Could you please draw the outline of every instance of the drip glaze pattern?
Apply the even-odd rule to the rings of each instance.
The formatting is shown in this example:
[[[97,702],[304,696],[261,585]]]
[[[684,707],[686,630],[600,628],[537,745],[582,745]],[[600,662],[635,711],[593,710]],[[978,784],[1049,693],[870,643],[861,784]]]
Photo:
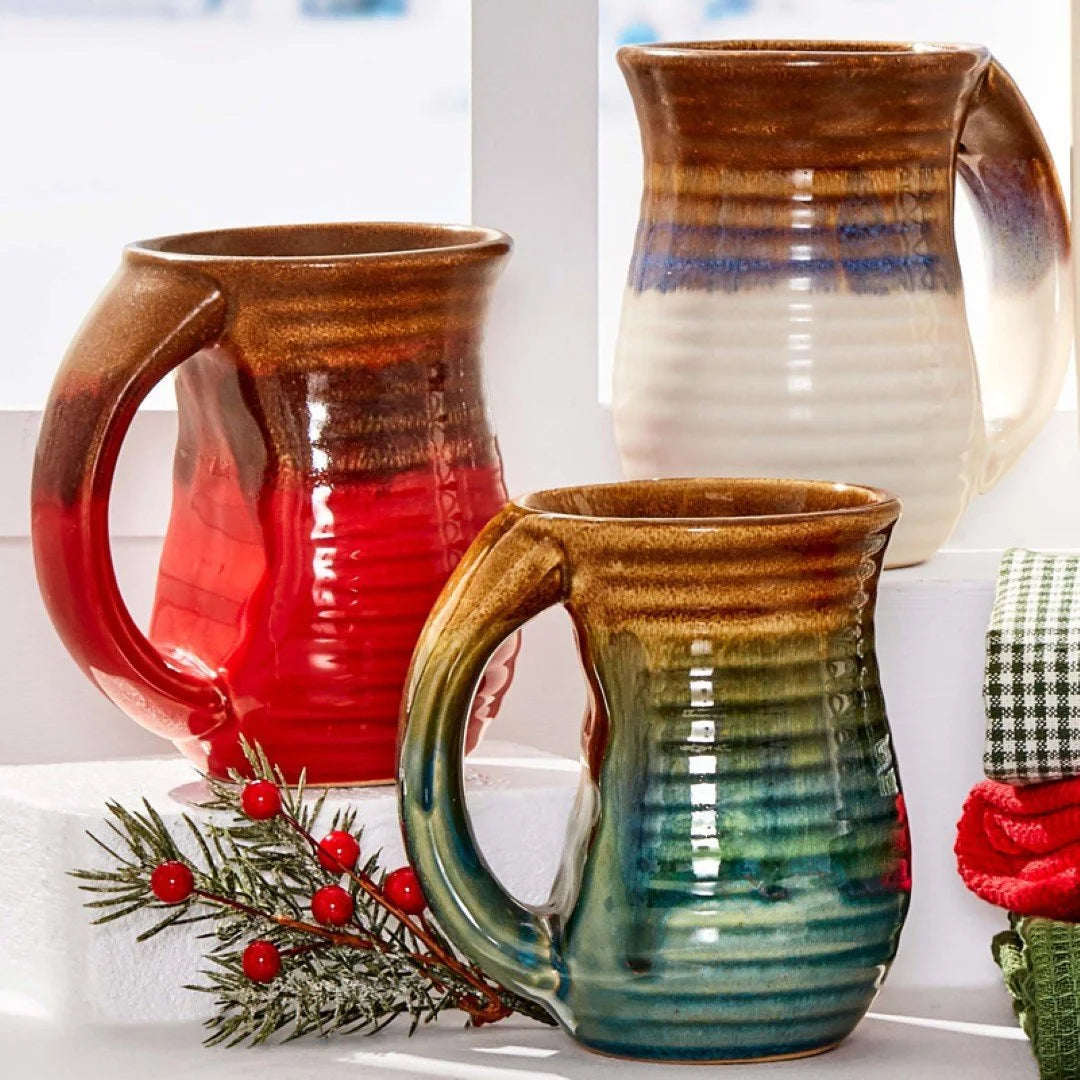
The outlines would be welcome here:
[[[1061,190],[1043,138],[1015,84],[983,48],[796,42],[719,42],[630,47],[618,55],[637,109],[645,157],[644,188],[617,349],[614,389],[616,434],[626,476],[805,475],[870,484],[897,491],[906,509],[890,549],[890,566],[924,561],[946,540],[973,494],[992,485],[1033,437],[1057,399],[1069,352],[1068,225]],[[954,186],[958,171],[975,195],[991,262],[991,352],[976,375],[953,232]]]
[[[122,270],[77,340],[56,383],[40,445],[35,483],[35,545],[43,591],[66,644],[98,685],[135,718],[166,735],[215,777],[246,768],[239,741],[258,742],[293,783],[303,768],[314,783],[387,782],[393,777],[401,693],[412,649],[432,603],[476,534],[505,501],[500,460],[484,403],[480,351],[487,296],[510,246],[500,233],[429,226],[360,225],[246,230],[154,241],[128,249]],[[97,524],[106,514],[109,462],[122,433],[134,379],[153,382],[155,364],[178,367],[179,430],[172,506],[148,640],[141,643],[103,567],[108,552]],[[469,739],[473,746],[509,678],[515,649],[509,644],[493,666],[479,698]],[[76,582],[87,562],[99,568],[87,590]]]
[[[401,765],[402,807],[411,855],[440,923],[472,958],[547,1006],[576,1039],[609,1054],[665,1060],[746,1060],[820,1052],[846,1037],[867,1009],[894,956],[910,890],[910,841],[874,651],[873,616],[878,575],[898,505],[880,492],[795,481],[659,481],[546,492],[511,506],[481,535],[440,600],[419,645],[410,679]],[[539,607],[563,602],[573,619],[592,695],[583,743],[587,766],[562,868],[549,906],[539,913],[516,905],[481,869],[454,801],[460,786],[460,753],[454,750],[467,700],[462,687],[500,640]]]

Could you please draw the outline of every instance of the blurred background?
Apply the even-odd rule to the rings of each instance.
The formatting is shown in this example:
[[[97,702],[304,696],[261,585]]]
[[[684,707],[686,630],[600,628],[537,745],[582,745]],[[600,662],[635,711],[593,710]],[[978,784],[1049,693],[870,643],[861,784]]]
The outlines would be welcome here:
[[[40,408],[67,342],[117,264],[121,244],[153,235],[239,224],[388,218],[460,221],[468,218],[469,0],[0,0],[0,134],[6,164],[0,172],[0,296],[5,297],[5,358],[0,364],[0,408]],[[171,386],[163,385],[147,401],[151,407],[173,407]]]

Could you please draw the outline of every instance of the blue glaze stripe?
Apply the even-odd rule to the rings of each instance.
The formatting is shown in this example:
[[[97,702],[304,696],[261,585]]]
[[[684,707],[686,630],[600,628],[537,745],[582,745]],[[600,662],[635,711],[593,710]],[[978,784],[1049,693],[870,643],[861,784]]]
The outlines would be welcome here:
[[[942,287],[942,258],[928,253],[836,259],[818,257],[782,260],[738,256],[690,257],[666,253],[644,253],[635,257],[631,269],[630,286],[637,292],[654,290],[666,293],[678,289],[737,292],[743,289],[770,285],[794,278],[809,278],[813,287],[825,291],[834,291],[846,286],[852,292],[879,293],[897,290],[934,290]]]

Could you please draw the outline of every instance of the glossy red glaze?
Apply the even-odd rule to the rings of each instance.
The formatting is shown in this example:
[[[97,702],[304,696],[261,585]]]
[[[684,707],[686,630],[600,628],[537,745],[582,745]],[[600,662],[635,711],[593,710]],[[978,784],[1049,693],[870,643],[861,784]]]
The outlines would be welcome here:
[[[128,249],[123,267],[71,349],[50,396],[35,463],[33,523],[35,555],[43,596],[61,636],[88,676],[130,716],[168,738],[210,775],[249,774],[240,739],[259,744],[289,783],[350,784],[393,781],[401,695],[413,648],[433,602],[474,537],[505,502],[501,463],[483,397],[480,345],[489,292],[510,247],[503,235],[482,230],[402,225],[358,225],[252,230],[169,238]],[[108,548],[108,501],[116,453],[133,410],[150,385],[176,365],[179,426],[172,510],[148,637],[141,636],[118,596]],[[517,642],[510,642],[493,661],[477,696],[467,747],[475,746],[510,677]]]
[[[162,556],[149,637],[176,668],[213,678],[227,704],[191,708],[183,719],[193,737],[178,743],[186,754],[216,777],[250,772],[238,736],[259,744],[292,783],[306,767],[309,783],[358,783],[389,780],[393,776],[401,692],[414,646],[431,606],[472,539],[506,501],[500,470],[462,470],[445,477],[417,471],[375,482],[321,491],[283,477],[252,506],[210,470],[178,492]],[[478,694],[466,747],[473,750],[512,676],[516,638],[493,659]],[[78,536],[67,520],[77,512],[39,502],[35,512],[39,527],[61,540],[51,556],[78,563],[83,552],[70,550]],[[82,637],[108,636],[112,618],[94,604],[94,594],[79,590],[65,596],[64,605]],[[111,683],[110,696],[137,717],[146,706],[135,684]]]
[[[416,470],[360,483],[321,484],[318,476],[284,476],[253,505],[208,466],[178,491],[161,565],[149,639],[180,668],[192,662],[215,673],[231,705],[231,716],[203,740],[211,773],[246,768],[237,735],[256,741],[291,778],[306,766],[310,782],[351,782],[386,779],[393,771],[401,693],[412,652],[430,608],[473,537],[505,501],[500,469]],[[193,722],[212,726],[212,715]]]

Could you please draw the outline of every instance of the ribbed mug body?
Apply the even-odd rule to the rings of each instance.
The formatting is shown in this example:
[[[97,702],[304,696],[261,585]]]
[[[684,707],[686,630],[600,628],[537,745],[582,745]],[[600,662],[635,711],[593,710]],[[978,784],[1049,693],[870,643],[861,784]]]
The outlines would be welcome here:
[[[432,604],[474,537],[506,501],[500,458],[484,400],[481,343],[490,293],[511,248],[507,236],[487,230],[389,223],[239,229],[163,238],[128,248],[120,270],[80,333],[56,381],[38,451],[34,491],[35,550],[43,594],[63,639],[91,679],[130,716],[173,741],[197,765],[219,779],[247,769],[243,743],[259,745],[290,783],[352,784],[393,780],[402,691],[411,655]],[[107,544],[108,499],[115,454],[141,393],[176,366],[179,425],[172,505],[148,636],[143,639],[117,595]],[[508,681],[517,644],[509,642],[493,662],[478,696],[466,744],[474,745]]]
[[[585,747],[590,770],[581,795],[582,811],[552,906],[560,912],[556,945],[562,976],[552,1007],[575,1037],[604,1053],[657,1059],[736,1060],[803,1055],[829,1048],[850,1033],[870,1005],[896,950],[910,889],[910,843],[875,655],[873,617],[878,572],[892,519],[840,514],[795,522],[732,524],[722,528],[609,522],[555,527],[573,570],[569,604],[594,694]]]
[[[743,53],[705,47],[626,50],[621,57],[641,125],[646,164],[641,216],[623,305],[614,388],[615,429],[627,477],[736,475],[805,476],[876,485],[897,492],[906,508],[890,549],[889,566],[926,560],[948,537],[977,484],[984,455],[983,418],[953,234],[953,200],[959,132],[987,56],[977,51],[906,56],[857,52],[756,52],[750,43]]]
[[[231,715],[188,749],[217,775],[244,765],[238,738],[258,743],[293,778],[305,767],[312,782],[387,780],[393,775],[401,692],[413,647],[434,600],[476,534],[506,501],[501,464],[484,400],[480,348],[489,289],[501,261],[499,254],[464,265],[441,263],[435,251],[430,259],[388,269],[346,266],[337,282],[316,271],[273,272],[239,263],[225,271],[236,314],[223,340],[183,364],[177,383],[180,424],[172,506],[149,637],[167,656],[214,670],[226,688]],[[489,674],[493,684],[505,685],[512,648]]]

